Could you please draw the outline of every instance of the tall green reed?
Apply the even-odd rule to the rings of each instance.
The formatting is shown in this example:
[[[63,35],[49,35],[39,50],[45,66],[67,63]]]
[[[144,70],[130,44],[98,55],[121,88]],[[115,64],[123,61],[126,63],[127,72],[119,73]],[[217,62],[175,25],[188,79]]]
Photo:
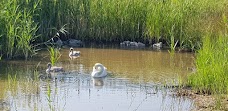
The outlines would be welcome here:
[[[54,111],[54,107],[52,105],[52,101],[53,103],[51,96],[51,87],[49,81],[48,83],[47,92],[47,96],[48,104],[50,111]]]
[[[228,67],[227,69],[228,61],[227,57],[228,55],[228,45],[227,47],[228,41],[228,36],[227,31],[228,25],[227,20],[226,9],[223,9],[225,10],[221,10],[222,14],[219,14],[217,19],[221,21],[219,21],[220,26],[214,26],[212,22],[208,22],[211,27],[207,30],[208,34],[203,37],[203,44],[197,54],[196,65],[196,69],[197,69],[196,73],[189,76],[188,81],[188,85],[192,86],[195,89],[202,93],[211,93],[215,94],[228,93],[228,86],[227,88],[228,78],[227,74],[228,72]],[[214,29],[215,27],[220,31],[216,33]],[[208,10],[206,11],[211,11],[213,12],[215,10]],[[222,9],[225,7],[219,7]],[[217,5],[217,3],[214,4]]]
[[[48,51],[49,51],[51,64],[53,65],[58,61],[61,56],[61,55],[58,49],[54,48],[49,46]]]
[[[39,36],[36,36],[35,34],[38,28],[37,24],[33,21],[30,14],[31,12],[28,11],[28,12],[25,11],[22,16],[23,21],[21,21],[21,28],[18,39],[17,40],[17,49],[18,49],[16,53],[20,53],[18,52],[22,51],[23,55],[26,59],[30,56],[33,56],[29,54],[35,54],[36,49],[35,48],[37,47],[32,46],[34,45],[30,43],[33,42],[34,42],[35,38]]]
[[[173,53],[174,53],[176,47],[178,42],[178,39],[175,43],[175,36],[174,38],[173,27],[175,26],[173,26],[170,33],[170,47],[169,45],[170,49],[170,52]]]
[[[25,60],[26,59],[35,53],[34,51],[35,47],[34,48],[32,44],[37,36],[35,34],[38,28],[37,24],[33,20],[34,13],[33,13],[36,8],[37,7],[35,7],[28,9],[22,5],[21,6],[21,2],[14,0],[10,1],[5,0],[1,1],[2,5],[0,7],[4,10],[1,10],[1,29],[2,36],[1,43],[3,43],[3,45],[4,49],[2,49],[7,58],[11,59],[11,58],[19,56],[24,56]]]
[[[214,36],[210,35],[204,37],[203,44],[202,48],[198,51],[196,62],[197,73],[190,75],[190,76],[188,80],[189,85],[191,86],[202,93],[217,93],[215,94],[227,93],[228,89],[227,85],[228,83],[228,74],[227,76],[228,70],[227,66],[228,64],[228,58],[227,60],[228,52],[228,45],[227,47],[228,41],[228,36],[226,35],[222,35],[213,37]]]

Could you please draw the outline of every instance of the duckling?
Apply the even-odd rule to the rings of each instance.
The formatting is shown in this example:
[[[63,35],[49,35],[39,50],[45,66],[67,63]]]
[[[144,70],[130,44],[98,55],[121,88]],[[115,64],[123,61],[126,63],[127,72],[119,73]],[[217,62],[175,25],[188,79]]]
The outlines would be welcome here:
[[[74,51],[74,50],[71,46],[70,50],[69,55],[70,58],[74,56],[80,56],[80,51]]]
[[[63,72],[64,71],[63,67],[52,66],[51,62],[50,64],[49,62],[47,65],[48,68],[46,69],[46,73],[50,73]]]

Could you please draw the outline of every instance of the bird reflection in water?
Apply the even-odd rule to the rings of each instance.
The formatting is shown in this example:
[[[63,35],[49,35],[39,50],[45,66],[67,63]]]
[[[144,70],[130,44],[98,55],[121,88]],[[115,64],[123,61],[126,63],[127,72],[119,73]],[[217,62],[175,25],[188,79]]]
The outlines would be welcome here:
[[[103,87],[104,85],[104,79],[106,78],[91,78],[93,79],[93,83],[94,87],[99,89]]]

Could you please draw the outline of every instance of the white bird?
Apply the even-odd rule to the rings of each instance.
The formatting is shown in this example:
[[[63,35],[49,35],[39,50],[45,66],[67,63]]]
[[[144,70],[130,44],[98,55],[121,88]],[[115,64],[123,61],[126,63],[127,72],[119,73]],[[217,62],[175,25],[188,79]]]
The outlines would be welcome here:
[[[105,67],[100,63],[96,63],[93,67],[93,70],[91,74],[92,77],[103,77],[107,76],[107,70],[106,72],[107,68]]]
[[[50,74],[51,73],[63,72],[63,70],[64,72],[63,67],[52,66],[51,62],[50,64],[49,62],[47,65],[48,68],[46,69],[46,73]]]
[[[73,51],[75,50],[71,47],[70,49],[69,56],[71,58],[76,56],[80,56],[80,51]]]
[[[153,48],[157,48],[158,49],[162,48],[162,42],[157,43],[153,44]]]

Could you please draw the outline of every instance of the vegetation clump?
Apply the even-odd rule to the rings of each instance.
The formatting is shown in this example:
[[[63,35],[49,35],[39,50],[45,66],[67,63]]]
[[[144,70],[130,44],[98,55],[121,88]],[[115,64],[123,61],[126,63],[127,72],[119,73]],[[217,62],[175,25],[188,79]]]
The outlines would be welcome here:
[[[201,93],[214,94],[227,94],[228,92],[228,88],[227,83],[228,85],[228,51],[228,29],[227,31],[228,25],[228,20],[224,13],[223,18],[223,20],[222,20],[225,27],[224,28],[219,35],[214,34],[212,33],[207,35],[203,37],[203,45],[197,53],[196,64],[196,70],[195,74],[190,75],[188,79],[188,84]]]
[[[228,93],[228,85],[227,87],[228,81],[228,55],[228,36],[226,35],[222,36],[221,34],[221,36],[212,38],[208,36],[205,36],[203,40],[203,47],[198,51],[196,61],[196,68],[197,70],[195,74],[190,75],[188,83],[191,86],[195,89],[202,93],[222,94],[227,93]]]
[[[223,18],[223,14],[227,15],[228,13],[227,7],[228,1],[226,0],[206,0],[202,1],[194,0],[128,0],[32,0],[1,0],[0,3],[0,27],[0,51],[1,55],[6,58],[22,57],[27,58],[36,53],[36,44],[45,42],[56,34],[56,30],[52,30],[53,28],[60,29],[63,25],[69,33],[66,35],[60,35],[60,39],[68,39],[70,38],[79,39],[83,41],[101,41],[112,42],[114,41],[121,42],[126,40],[147,43],[151,45],[155,42],[162,42],[173,50],[177,47],[184,49],[196,50],[200,48],[202,44],[202,39],[209,30],[213,30],[213,34],[220,34],[219,30],[224,28],[224,25],[220,22]]]

